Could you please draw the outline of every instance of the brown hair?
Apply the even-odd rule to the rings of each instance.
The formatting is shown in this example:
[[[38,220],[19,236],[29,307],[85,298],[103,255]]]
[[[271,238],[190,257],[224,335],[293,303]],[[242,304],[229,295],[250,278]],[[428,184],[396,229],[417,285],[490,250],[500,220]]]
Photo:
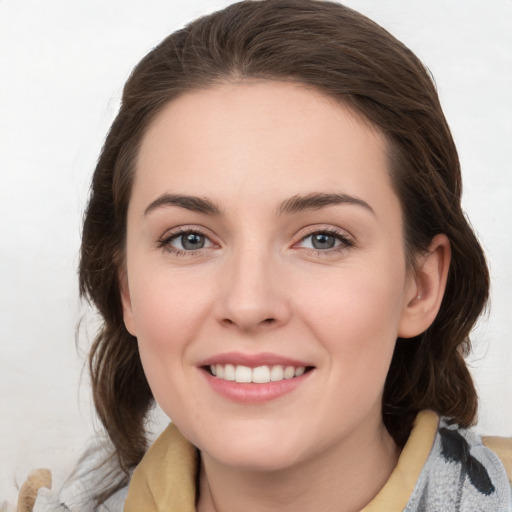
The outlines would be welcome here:
[[[381,27],[355,11],[335,3],[311,0],[242,1],[196,21],[166,38],[137,65],[125,86],[121,107],[107,137],[94,174],[89,204],[85,215],[80,266],[80,291],[94,303],[105,321],[90,351],[90,366],[96,410],[115,447],[122,467],[127,471],[138,463],[146,449],[144,421],[153,399],[141,365],[136,341],[124,327],[118,277],[123,269],[127,211],[138,149],[148,125],[165,104],[192,89],[204,88],[221,81],[254,78],[293,81],[311,86],[362,114],[385,135],[388,141],[391,177],[403,209],[406,252],[410,265],[418,252],[425,251],[436,234],[445,233],[451,242],[452,258],[446,292],[439,314],[429,329],[414,339],[398,340],[384,390],[383,417],[388,430],[400,446],[407,440],[416,413],[428,407],[466,427],[474,421],[477,407],[476,391],[462,356],[469,350],[469,333],[485,305],[488,294],[488,273],[483,252],[461,209],[461,177],[456,149],[429,73],[413,53]]]

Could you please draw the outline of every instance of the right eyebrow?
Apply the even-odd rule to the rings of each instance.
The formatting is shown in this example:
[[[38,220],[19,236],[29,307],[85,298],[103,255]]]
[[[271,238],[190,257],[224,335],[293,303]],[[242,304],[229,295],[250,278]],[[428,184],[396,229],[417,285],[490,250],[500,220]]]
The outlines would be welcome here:
[[[165,193],[160,196],[147,207],[144,212],[144,216],[159,208],[169,206],[177,206],[189,210],[210,215],[221,215],[221,209],[214,203],[208,199],[195,196],[182,195]]]
[[[292,213],[296,213],[307,210],[314,210],[333,205],[344,204],[355,205],[363,208],[375,215],[373,208],[365,201],[355,196],[349,195],[345,193],[321,193],[300,194],[293,196],[282,203],[278,210],[280,214],[284,213],[288,214]]]

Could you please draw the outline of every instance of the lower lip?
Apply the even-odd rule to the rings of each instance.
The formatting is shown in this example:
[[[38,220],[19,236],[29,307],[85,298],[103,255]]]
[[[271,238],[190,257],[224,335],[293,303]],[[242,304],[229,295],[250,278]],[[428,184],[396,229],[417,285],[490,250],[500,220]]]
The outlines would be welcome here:
[[[219,394],[233,401],[250,404],[267,402],[276,399],[293,391],[310,377],[312,370],[305,373],[301,376],[274,382],[262,383],[238,383],[234,381],[228,381],[214,376],[203,369],[201,370],[212,389]]]

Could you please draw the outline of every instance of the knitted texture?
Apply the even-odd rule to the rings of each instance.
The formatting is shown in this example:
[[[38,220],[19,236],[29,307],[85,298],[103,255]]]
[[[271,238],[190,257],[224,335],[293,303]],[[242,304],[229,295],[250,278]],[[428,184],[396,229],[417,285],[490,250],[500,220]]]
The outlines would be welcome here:
[[[404,512],[438,512],[442,511],[459,512],[512,512],[512,502],[511,491],[503,465],[497,456],[483,445],[480,437],[472,430],[459,429],[454,425],[448,425],[445,419],[442,419],[430,454],[424,466],[410,499]]]

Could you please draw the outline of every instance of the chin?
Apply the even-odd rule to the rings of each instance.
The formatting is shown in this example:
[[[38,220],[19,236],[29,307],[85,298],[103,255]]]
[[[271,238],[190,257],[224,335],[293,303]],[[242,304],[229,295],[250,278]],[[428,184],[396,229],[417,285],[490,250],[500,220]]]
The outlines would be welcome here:
[[[230,449],[217,455],[216,450],[214,453],[210,452],[209,456],[213,458],[219,463],[240,471],[259,472],[265,473],[276,472],[288,469],[299,462],[296,451],[285,452],[281,450],[277,451],[269,449],[265,451],[258,449],[246,449],[237,448]]]
[[[245,435],[229,435],[224,439],[216,438],[216,443],[203,443],[201,451],[222,464],[230,467],[248,471],[269,472],[284,470],[296,464],[300,461],[304,443],[289,436],[273,435],[263,429],[261,432],[254,432],[252,436],[246,432]]]

